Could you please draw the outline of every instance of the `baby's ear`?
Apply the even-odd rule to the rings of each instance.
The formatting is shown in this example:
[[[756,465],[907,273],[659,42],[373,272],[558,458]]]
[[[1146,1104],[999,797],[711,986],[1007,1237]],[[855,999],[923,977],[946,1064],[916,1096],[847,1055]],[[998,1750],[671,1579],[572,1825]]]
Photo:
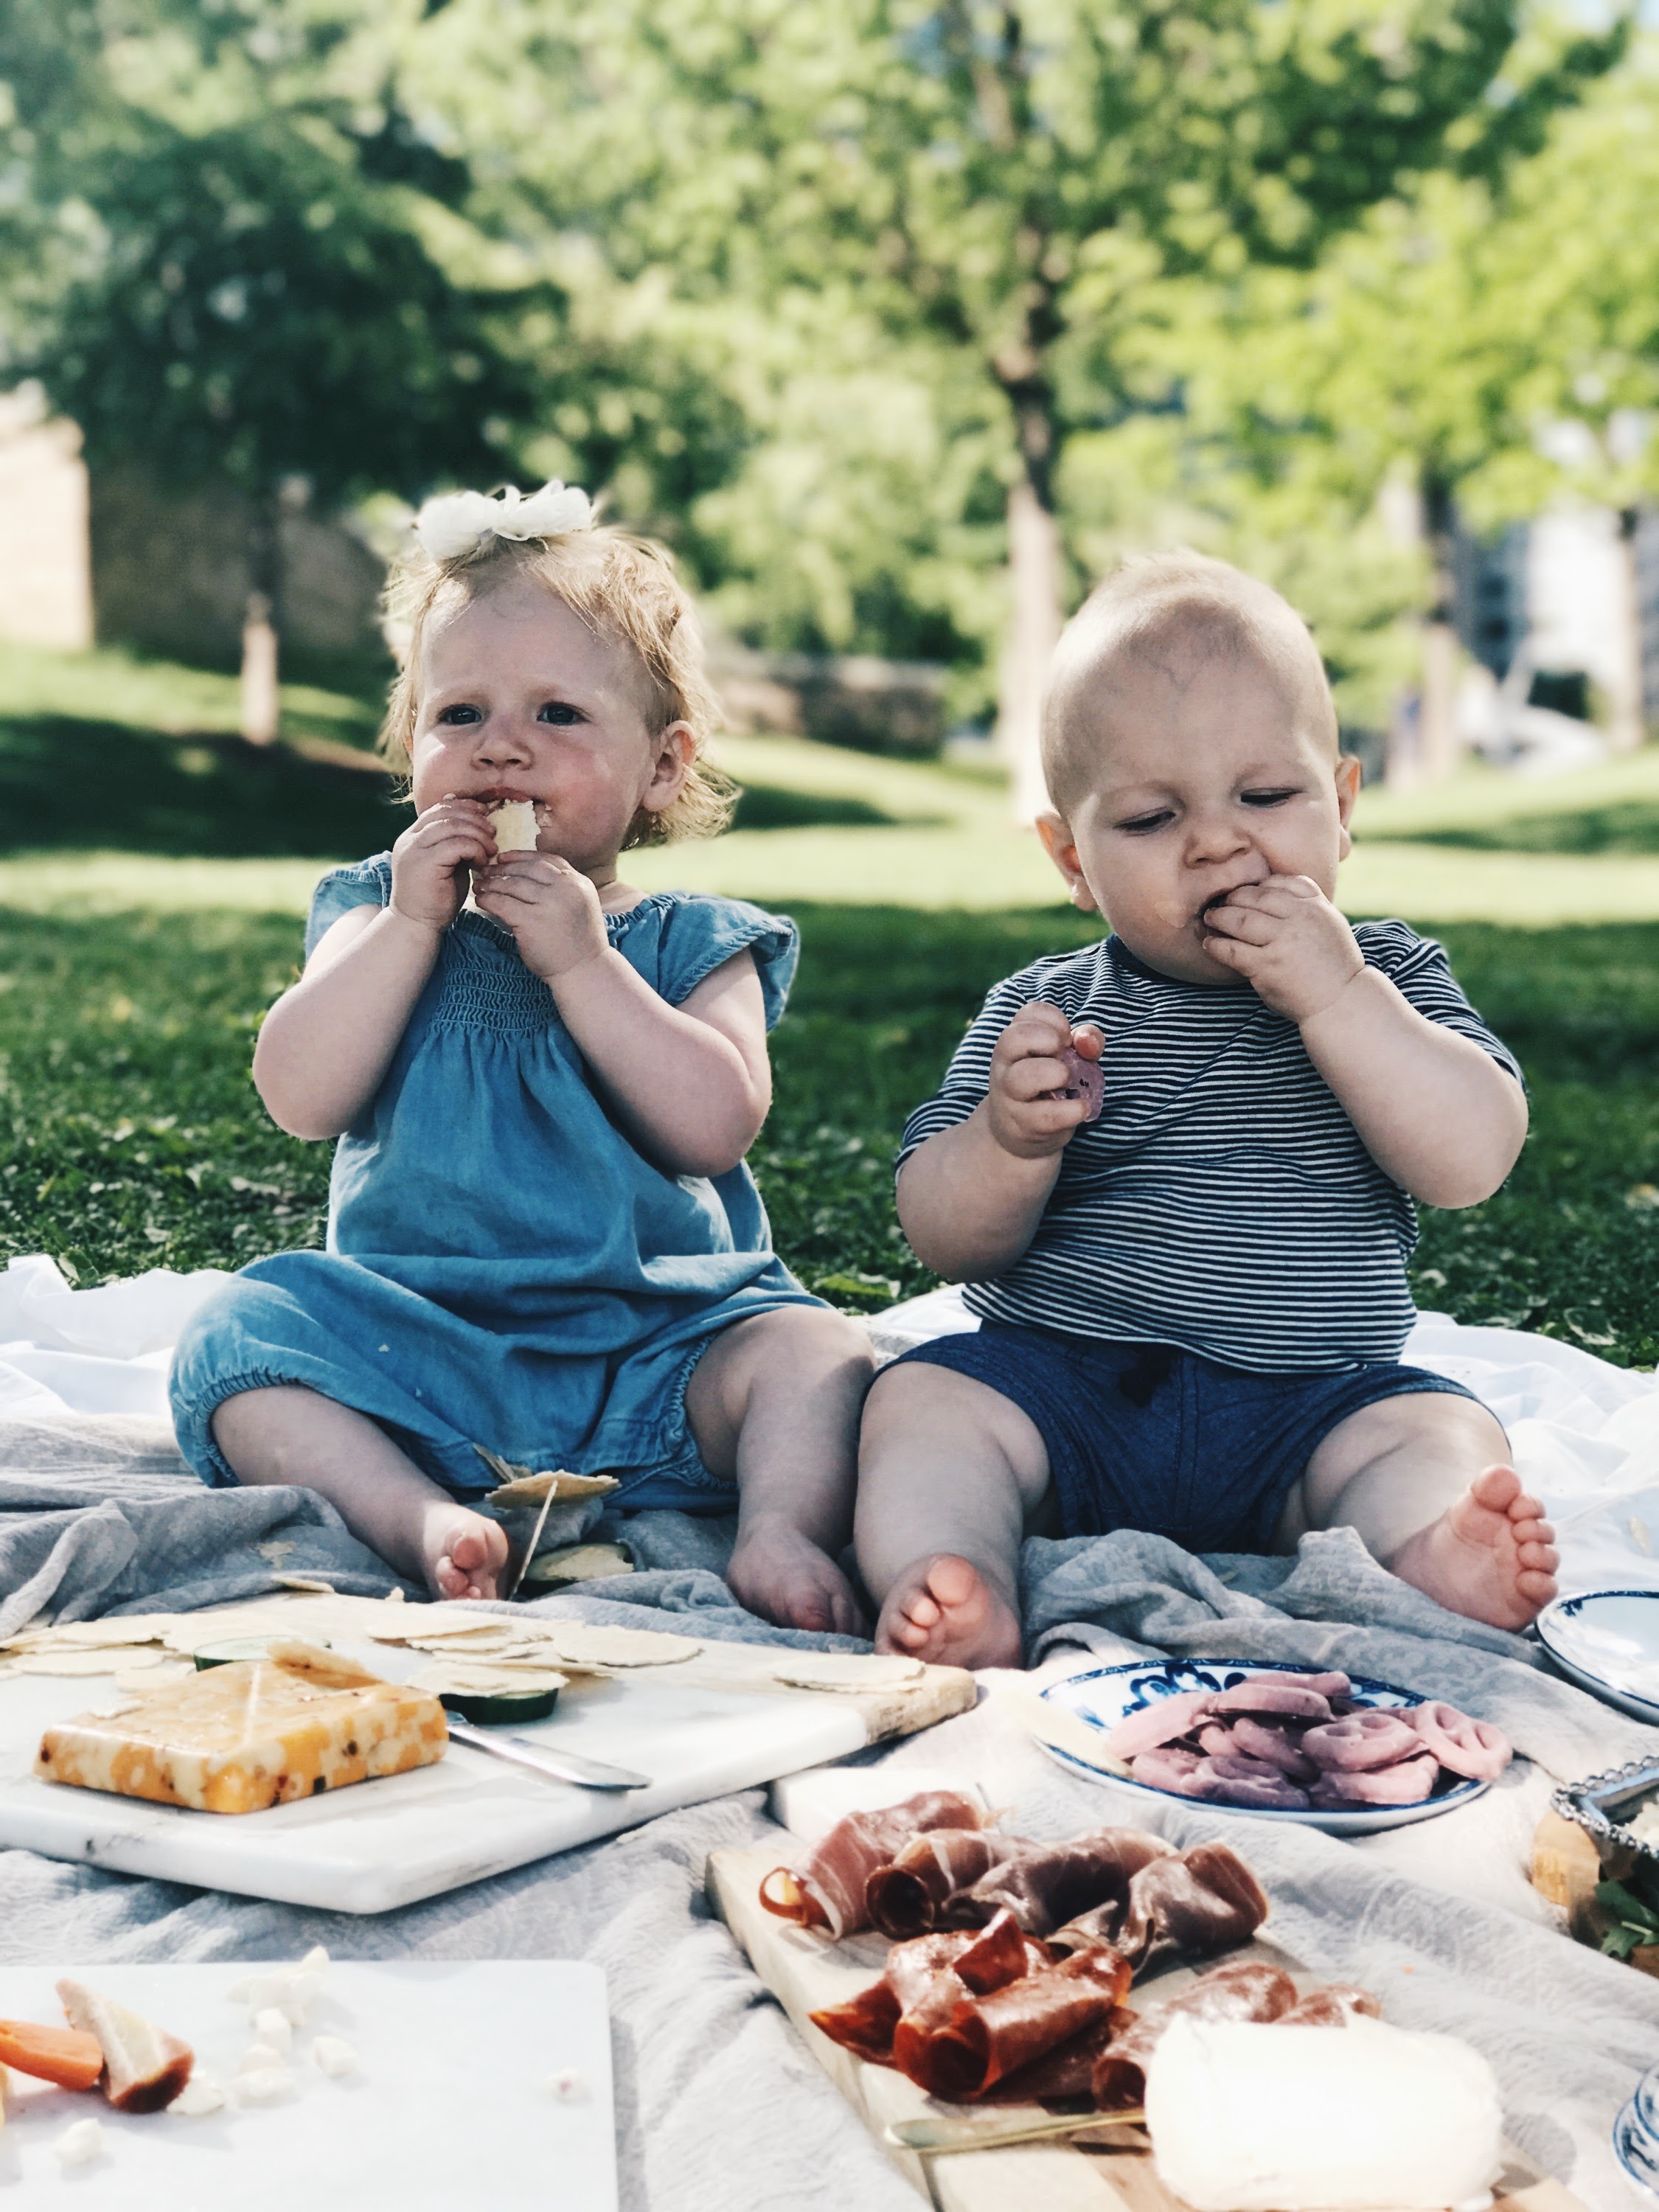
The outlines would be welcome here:
[[[1334,776],[1339,810],[1340,830],[1339,859],[1346,860],[1352,849],[1351,821],[1363,780],[1363,763],[1357,756],[1340,755],[1335,763]]]
[[[1073,903],[1084,912],[1097,910],[1097,902],[1083,874],[1073,832],[1064,818],[1051,809],[1038,814],[1035,826],[1048,854],[1066,882]]]

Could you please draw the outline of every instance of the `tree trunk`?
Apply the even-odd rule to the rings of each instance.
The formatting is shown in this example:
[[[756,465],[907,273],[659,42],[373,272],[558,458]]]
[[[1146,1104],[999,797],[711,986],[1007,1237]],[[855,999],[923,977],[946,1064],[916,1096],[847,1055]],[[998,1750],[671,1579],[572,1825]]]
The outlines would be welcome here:
[[[1419,777],[1425,783],[1440,780],[1455,769],[1462,750],[1455,722],[1459,647],[1455,622],[1455,520],[1450,489],[1443,478],[1426,471],[1423,482],[1423,526],[1433,569],[1432,602],[1422,629],[1422,702],[1419,720]]]
[[[1616,662],[1609,688],[1609,744],[1614,752],[1633,751],[1646,740],[1643,653],[1642,615],[1637,554],[1638,509],[1627,507],[1620,511],[1618,520],[1618,599],[1613,611]]]
[[[1042,503],[1027,476],[1023,475],[1010,489],[1007,500],[1010,601],[1009,619],[1000,671],[997,746],[1010,769],[1012,800],[1017,820],[1029,825],[1049,804],[1041,760],[1042,707],[1048,664],[1061,627],[1060,537],[1055,517]]]
[[[278,504],[274,497],[264,495],[254,503],[250,521],[248,545],[249,583],[242,629],[240,699],[240,732],[245,742],[265,747],[276,742],[280,730],[279,672],[279,604],[281,562]]]

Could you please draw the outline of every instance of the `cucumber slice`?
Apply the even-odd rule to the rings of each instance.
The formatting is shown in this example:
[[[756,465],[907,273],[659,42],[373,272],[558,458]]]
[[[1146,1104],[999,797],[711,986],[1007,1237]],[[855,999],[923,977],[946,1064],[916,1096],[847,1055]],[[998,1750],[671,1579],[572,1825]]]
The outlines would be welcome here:
[[[463,1720],[477,1726],[506,1725],[543,1719],[554,1712],[559,1692],[557,1687],[495,1692],[447,1692],[441,1694],[441,1704]]]
[[[292,1636],[273,1635],[230,1638],[198,1649],[192,1656],[198,1671],[240,1662],[262,1660],[268,1657],[271,1644],[292,1642]],[[327,1638],[309,1635],[303,1640],[314,1646],[324,1649],[332,1649]]]

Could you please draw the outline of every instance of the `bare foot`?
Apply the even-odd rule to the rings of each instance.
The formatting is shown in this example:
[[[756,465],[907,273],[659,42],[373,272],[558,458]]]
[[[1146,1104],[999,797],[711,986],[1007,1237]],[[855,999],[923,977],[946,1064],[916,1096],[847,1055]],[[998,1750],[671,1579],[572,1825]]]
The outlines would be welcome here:
[[[848,1579],[823,1550],[787,1521],[757,1521],[742,1528],[726,1573],[726,1580],[743,1607],[776,1625],[807,1631],[861,1635],[866,1626]]]
[[[914,1562],[890,1591],[877,1626],[876,1650],[960,1667],[996,1666],[1018,1668],[1024,1662],[1021,1629],[1017,1612],[969,1561],[956,1554],[940,1553]]]
[[[1386,1564],[1395,1575],[1452,1611],[1506,1630],[1523,1628],[1558,1593],[1554,1571],[1560,1561],[1540,1501],[1524,1492],[1516,1470],[1500,1464],[1486,1469],[1439,1519],[1409,1539]]]
[[[427,1511],[421,1533],[421,1555],[428,1584],[435,1596],[443,1599],[494,1599],[505,1594],[499,1585],[507,1565],[509,1547],[506,1533],[499,1522],[447,1499],[434,1502]]]

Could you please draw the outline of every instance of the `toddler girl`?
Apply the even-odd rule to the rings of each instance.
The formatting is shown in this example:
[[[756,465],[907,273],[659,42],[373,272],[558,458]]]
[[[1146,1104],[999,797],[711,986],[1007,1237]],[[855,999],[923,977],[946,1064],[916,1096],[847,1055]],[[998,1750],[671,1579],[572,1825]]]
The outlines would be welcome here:
[[[862,1330],[805,1292],[778,1260],[745,1157],[770,1103],[766,1031],[780,1017],[798,951],[793,926],[742,902],[675,891],[642,895],[617,879],[625,848],[720,827],[726,810],[700,759],[715,715],[690,603],[660,552],[593,523],[585,495],[552,485],[530,500],[462,494],[428,502],[391,600],[408,637],[381,743],[410,776],[416,817],[389,852],[327,874],[313,897],[305,974],[273,1006],[258,1042],[253,1077],[273,1118],[296,1136],[337,1139],[326,1251],[284,1251],[248,1267],[199,1313],[179,1346],[170,1384],[180,1446],[204,1481],[301,1485],[321,1494],[396,1571],[447,1597],[500,1595],[507,1585],[505,1531],[465,1501],[495,1483],[477,1446],[529,1467],[619,1475],[618,1506],[738,1513],[730,1585],[750,1609],[799,1628],[853,1630],[857,1612],[834,1557],[848,1534],[857,1415],[872,1364]],[[536,850],[500,851],[490,810],[506,801],[534,805]]]

